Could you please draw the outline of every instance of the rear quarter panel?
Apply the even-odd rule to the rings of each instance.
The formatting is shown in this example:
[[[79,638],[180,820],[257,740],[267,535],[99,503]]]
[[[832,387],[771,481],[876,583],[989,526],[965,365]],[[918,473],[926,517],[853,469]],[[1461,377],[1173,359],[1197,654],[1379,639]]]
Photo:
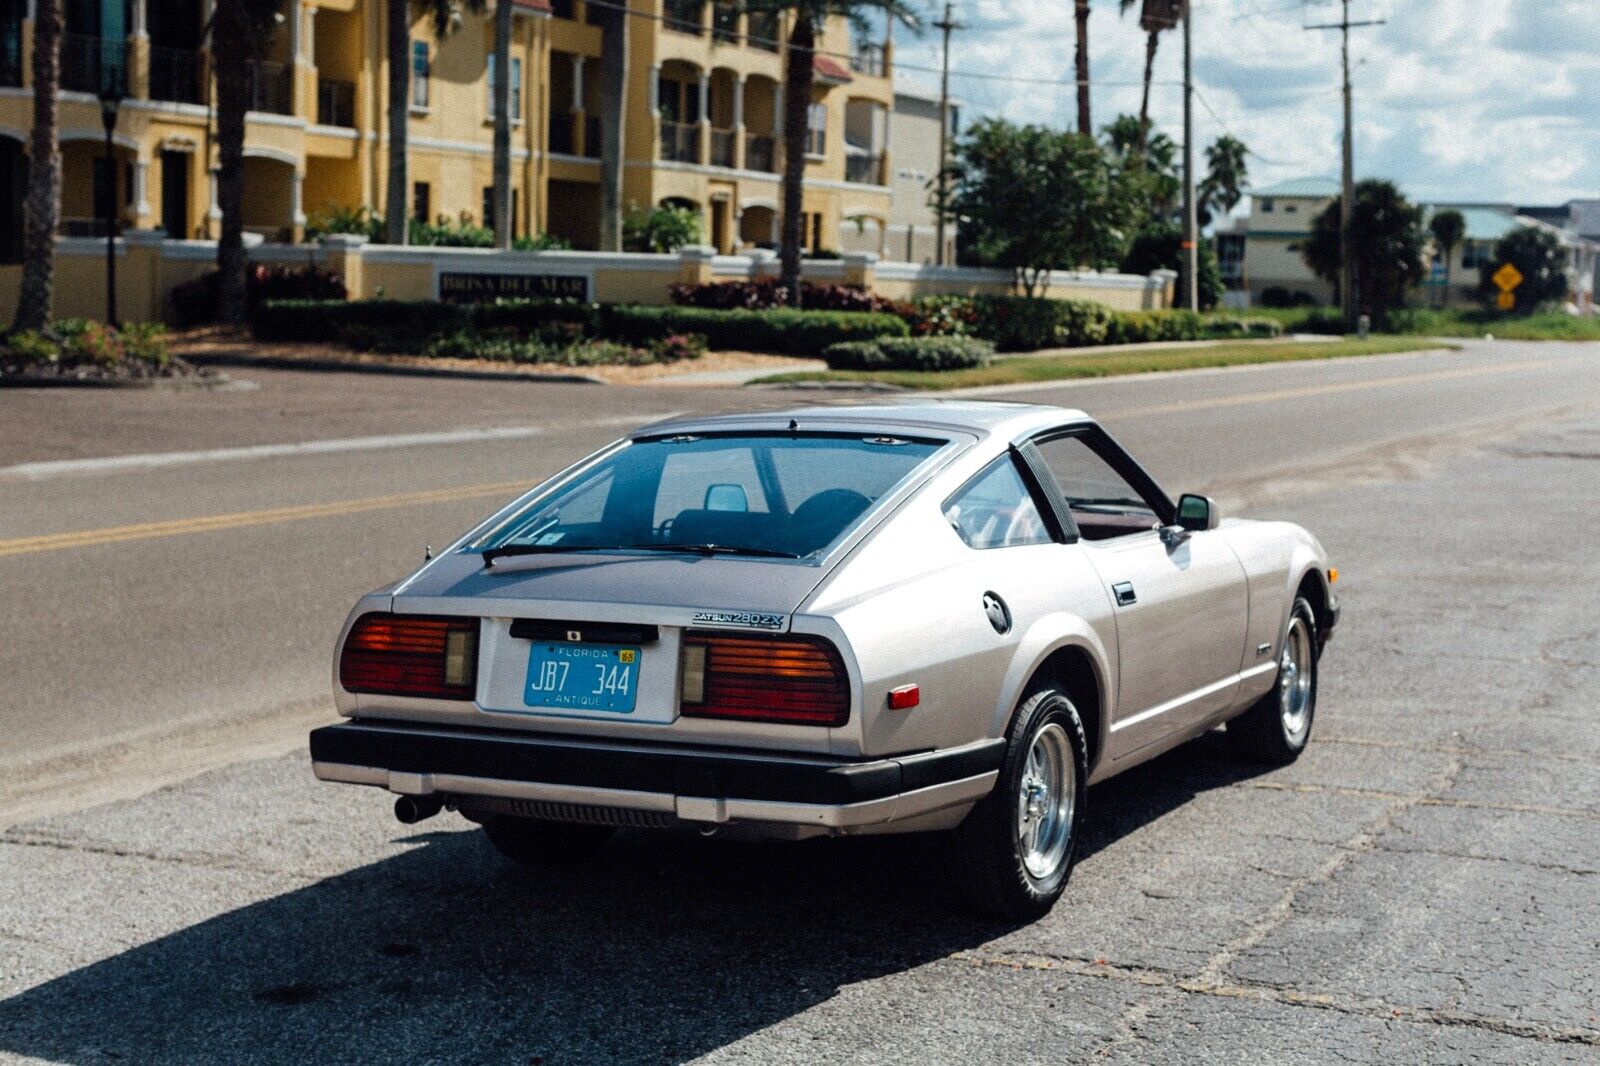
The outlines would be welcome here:
[[[863,544],[803,608],[803,613],[831,616],[847,638],[860,679],[859,740],[863,755],[883,755],[954,746],[1003,735],[1020,695],[1038,664],[1063,643],[1082,645],[1101,666],[1102,692],[1115,654],[1115,632],[1107,593],[1076,545],[1046,544],[976,551],[966,545],[943,518],[941,492],[921,493]],[[987,592],[997,593],[1008,606],[1013,621],[1009,632],[998,634],[988,619],[982,600]],[[886,699],[891,688],[914,683],[920,687],[921,703],[911,710],[889,710]]]

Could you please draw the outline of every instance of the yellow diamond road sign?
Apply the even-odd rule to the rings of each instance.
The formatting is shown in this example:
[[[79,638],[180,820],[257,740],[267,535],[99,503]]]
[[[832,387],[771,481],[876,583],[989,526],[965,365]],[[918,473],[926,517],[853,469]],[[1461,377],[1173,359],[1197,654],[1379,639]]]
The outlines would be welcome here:
[[[1509,292],[1519,286],[1524,281],[1524,275],[1513,265],[1507,262],[1491,277],[1495,284],[1504,292]]]
[[[1502,310],[1511,310],[1515,308],[1516,304],[1516,298],[1511,291],[1503,291],[1497,295],[1497,306]]]

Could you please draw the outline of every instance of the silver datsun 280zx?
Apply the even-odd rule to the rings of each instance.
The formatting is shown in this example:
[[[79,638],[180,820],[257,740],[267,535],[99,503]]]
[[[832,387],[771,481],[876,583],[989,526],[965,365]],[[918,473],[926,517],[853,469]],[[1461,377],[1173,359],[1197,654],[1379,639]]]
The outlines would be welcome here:
[[[956,402],[810,409],[672,421],[643,429],[567,469],[501,511],[400,583],[362,598],[340,636],[333,682],[342,722],[311,733],[311,755],[318,778],[387,788],[407,823],[450,807],[479,824],[500,851],[523,863],[568,859],[600,844],[615,826],[728,828],[775,837],[950,830],[962,882],[982,909],[1018,918],[1044,914],[1063,890],[1080,836],[1086,788],[1226,722],[1226,738],[1258,759],[1289,762],[1307,745],[1315,711],[1318,657],[1338,618],[1333,572],[1317,539],[1291,523],[1227,520],[1205,496],[1170,497],[1095,421],[1079,411],[999,403]]]

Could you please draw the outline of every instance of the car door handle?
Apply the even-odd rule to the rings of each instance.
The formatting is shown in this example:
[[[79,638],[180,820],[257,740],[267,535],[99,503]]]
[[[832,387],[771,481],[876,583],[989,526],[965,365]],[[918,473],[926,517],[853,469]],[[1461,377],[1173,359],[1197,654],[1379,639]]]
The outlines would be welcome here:
[[[1115,595],[1117,605],[1126,606],[1136,604],[1137,598],[1132,582],[1122,582],[1113,585],[1113,591]]]

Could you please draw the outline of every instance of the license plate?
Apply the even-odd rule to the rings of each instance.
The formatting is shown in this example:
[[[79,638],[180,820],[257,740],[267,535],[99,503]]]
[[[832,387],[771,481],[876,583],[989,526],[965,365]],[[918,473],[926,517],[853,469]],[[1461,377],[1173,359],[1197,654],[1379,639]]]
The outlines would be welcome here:
[[[634,711],[641,656],[639,647],[592,644],[535,643],[530,650],[523,701],[529,707],[558,710],[628,714]]]

